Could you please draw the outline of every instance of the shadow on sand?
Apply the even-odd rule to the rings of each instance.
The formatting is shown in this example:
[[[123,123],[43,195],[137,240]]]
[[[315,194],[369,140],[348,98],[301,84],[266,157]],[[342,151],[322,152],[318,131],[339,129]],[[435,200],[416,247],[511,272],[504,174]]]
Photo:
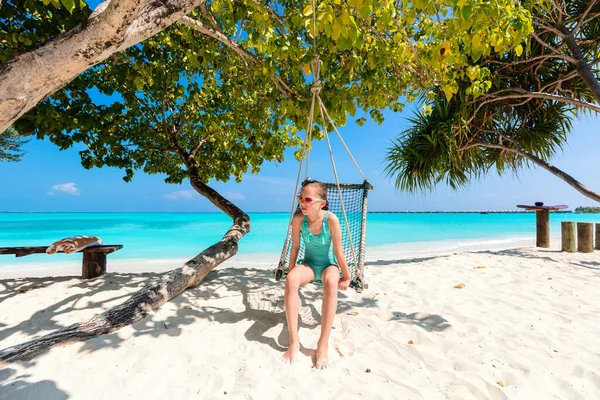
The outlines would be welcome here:
[[[0,369],[0,400],[19,399],[32,399],[61,400],[68,399],[70,396],[65,392],[58,388],[55,382],[48,380],[44,380],[36,382],[32,382],[27,380],[31,376],[24,374],[16,376],[17,371],[10,368]]]
[[[251,325],[244,333],[246,340],[261,343],[279,352],[284,352],[289,342],[284,307],[284,283],[275,281],[270,270],[247,268],[225,268],[211,272],[197,287],[188,289],[181,295],[170,301],[177,306],[177,311],[165,319],[157,320],[153,312],[141,321],[132,325],[134,336],[149,335],[153,337],[180,335],[183,327],[202,319],[223,324],[235,324],[241,321],[252,321]],[[0,325],[0,342],[18,332],[32,339],[67,326],[56,320],[58,316],[84,309],[99,308],[108,301],[124,301],[139,289],[160,279],[163,274],[154,273],[134,274],[123,274],[113,273],[86,281],[77,281],[69,287],[84,288],[83,293],[70,295],[34,312],[28,319],[14,326]],[[2,396],[37,398],[38,391],[43,391],[45,398],[60,399],[69,397],[51,381],[29,382],[30,375],[16,375],[16,370],[8,368],[1,371],[0,380],[0,391]],[[56,278],[32,278],[0,280],[1,294],[0,301],[71,280],[72,276]],[[303,329],[318,329],[322,317],[314,304],[322,298],[322,291],[320,287],[310,284],[301,289],[299,325]],[[414,324],[428,331],[442,331],[451,325],[440,316],[419,313],[407,314],[395,312],[393,319],[403,323]],[[361,309],[377,307],[377,300],[369,298],[372,294],[368,290],[360,295],[340,292],[337,313],[342,314],[351,309]],[[80,350],[85,353],[107,348],[116,348],[126,339],[114,333],[87,340]],[[235,311],[228,307],[219,307],[219,299],[239,295],[244,311]],[[279,329],[278,339],[265,335],[272,329]],[[304,354],[313,355],[314,349],[301,348]],[[111,291],[115,294],[107,298],[106,291]],[[31,366],[35,365],[35,359],[28,362]]]

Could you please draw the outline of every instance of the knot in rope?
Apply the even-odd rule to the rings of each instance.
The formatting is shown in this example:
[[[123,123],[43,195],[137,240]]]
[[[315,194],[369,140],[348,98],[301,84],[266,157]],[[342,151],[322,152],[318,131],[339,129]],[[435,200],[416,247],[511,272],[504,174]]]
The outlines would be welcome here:
[[[311,93],[319,95],[322,88],[322,83],[320,79],[320,61],[319,57],[316,53],[311,60],[311,66],[313,77],[313,83],[311,89]]]
[[[322,88],[322,83],[320,80],[316,80],[312,85],[310,90],[312,94],[319,95]]]

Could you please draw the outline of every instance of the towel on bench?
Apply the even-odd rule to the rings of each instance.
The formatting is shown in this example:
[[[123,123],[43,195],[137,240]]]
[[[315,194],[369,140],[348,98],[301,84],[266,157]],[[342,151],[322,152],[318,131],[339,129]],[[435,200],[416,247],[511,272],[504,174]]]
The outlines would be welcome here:
[[[47,248],[46,251],[47,254],[53,254],[58,251],[63,251],[66,253],[70,253],[74,252],[79,251],[88,247],[102,245],[102,241],[99,237],[93,236],[82,236],[71,236],[60,240],[54,243]]]

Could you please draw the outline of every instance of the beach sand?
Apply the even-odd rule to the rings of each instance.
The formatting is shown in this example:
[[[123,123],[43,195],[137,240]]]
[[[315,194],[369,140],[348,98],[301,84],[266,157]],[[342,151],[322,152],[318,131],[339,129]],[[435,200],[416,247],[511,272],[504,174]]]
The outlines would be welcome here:
[[[368,253],[366,272],[370,288],[359,294],[351,290],[341,293],[330,344],[331,367],[325,371],[312,368],[320,326],[321,289],[310,285],[301,290],[300,333],[302,347],[300,356],[292,366],[284,363],[281,356],[287,345],[282,282],[275,282],[271,270],[276,264],[276,255],[260,257],[236,256],[207,276],[204,282],[166,304],[140,322],[116,332],[86,341],[57,347],[30,361],[12,363],[0,369],[0,399],[163,399],[339,399],[600,399],[600,253],[561,253],[554,244],[551,250],[528,248],[495,251],[483,250],[409,257],[392,246]],[[17,278],[19,274],[31,274],[31,270],[12,270],[13,277],[0,280],[0,348],[5,348],[86,319],[121,302],[146,283],[159,278],[157,272],[177,265],[147,262],[125,268],[109,259],[109,272],[105,276],[84,282],[75,277]],[[80,273],[80,263],[62,272]]]

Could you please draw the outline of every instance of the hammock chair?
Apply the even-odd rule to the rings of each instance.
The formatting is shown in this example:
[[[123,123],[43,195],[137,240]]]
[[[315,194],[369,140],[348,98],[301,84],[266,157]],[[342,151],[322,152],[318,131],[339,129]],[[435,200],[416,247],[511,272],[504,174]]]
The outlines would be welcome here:
[[[335,183],[325,183],[328,190],[328,202],[329,210],[339,216],[343,216],[340,220],[342,239],[342,248],[351,276],[350,286],[360,293],[363,288],[368,288],[364,276],[364,264],[366,233],[367,201],[368,191],[373,189],[355,160],[326,109],[320,97],[320,93],[322,85],[319,78],[320,68],[320,61],[316,49],[315,37],[313,43],[314,54],[311,64],[313,83],[311,88],[312,100],[307,129],[302,151],[304,156],[300,163],[292,204],[287,234],[278,267],[275,273],[275,278],[278,282],[289,272],[293,215],[300,210],[297,200],[298,191],[303,164],[305,160],[305,182],[308,178],[308,171],[310,152],[312,145],[312,133],[314,117],[315,105],[319,107],[322,125],[327,143],[335,179]],[[339,138],[364,180],[363,184],[345,184],[339,182],[326,121],[327,120]],[[302,259],[304,255],[304,244],[301,239],[299,254],[297,259]],[[315,11],[313,12],[313,32],[316,32]],[[313,0],[313,10],[315,9]],[[333,193],[337,190],[337,195]]]

